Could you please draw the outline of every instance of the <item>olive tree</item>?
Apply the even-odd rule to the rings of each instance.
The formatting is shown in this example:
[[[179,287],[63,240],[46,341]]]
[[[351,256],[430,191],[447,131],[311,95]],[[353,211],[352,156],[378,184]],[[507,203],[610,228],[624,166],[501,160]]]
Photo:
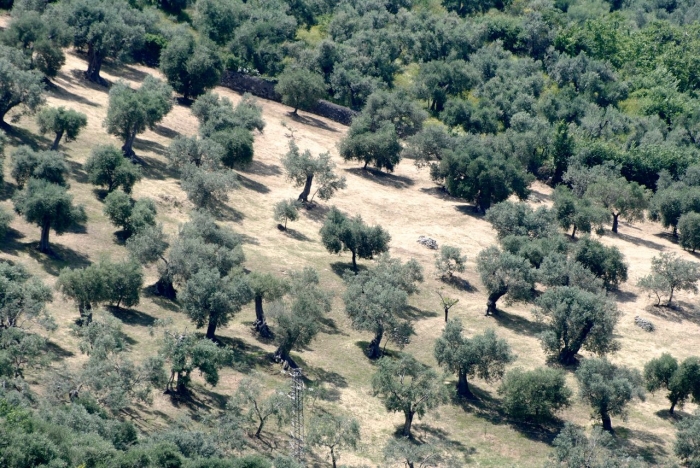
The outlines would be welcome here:
[[[605,359],[593,358],[584,360],[575,373],[576,378],[579,384],[579,397],[591,406],[594,417],[600,418],[604,430],[612,432],[611,416],[618,416],[626,417],[628,404],[634,397],[644,399],[643,381],[640,373],[635,369],[614,365]]]
[[[330,253],[338,254],[342,251],[351,251],[353,271],[357,272],[357,257],[364,259],[372,259],[374,256],[388,251],[391,236],[380,226],[368,226],[359,215],[354,218],[349,218],[336,208],[332,206],[320,231],[323,244]]]
[[[141,11],[131,7],[126,0],[72,0],[62,5],[62,15],[64,20],[68,25],[73,36],[72,41],[74,46],[80,49],[87,50],[88,67],[85,75],[88,80],[105,85],[105,80],[101,78],[100,71],[105,59],[122,59],[128,56],[131,51],[135,50],[143,43],[147,29],[150,25],[155,23],[155,18]]]
[[[516,236],[527,237],[535,239],[551,237],[555,235],[556,231],[554,217],[554,213],[545,207],[540,207],[534,210],[526,203],[520,202],[503,201],[492,206],[487,210],[485,218],[492,226],[496,231],[500,240],[508,236]]]
[[[41,235],[38,249],[43,253],[51,252],[49,241],[50,230],[54,230],[59,235],[65,232],[76,224],[83,224],[86,220],[84,207],[73,205],[72,196],[68,194],[66,188],[44,180],[31,178],[23,190],[17,193],[13,198],[15,210],[24,217],[27,222],[37,225],[41,228]]]
[[[678,224],[678,236],[679,244],[685,249],[691,250],[694,253],[700,246],[700,213],[692,212],[681,215]]]
[[[505,366],[515,360],[514,356],[508,343],[503,339],[499,339],[493,330],[488,330],[482,334],[468,338],[464,336],[462,322],[458,319],[452,319],[446,325],[441,336],[435,342],[434,354],[439,365],[449,372],[458,375],[458,381],[456,386],[458,395],[470,399],[474,398],[468,383],[468,377],[478,377],[486,381],[492,381],[502,378],[505,371]]]
[[[212,92],[207,92],[196,100],[191,109],[193,114],[198,120],[200,124],[199,134],[204,137],[209,137],[217,132],[233,128],[243,128],[249,131],[257,130],[262,132],[265,125],[262,115],[262,108],[250,94],[245,94],[239,103],[234,108],[232,102],[227,98]]]
[[[227,325],[233,316],[247,303],[253,299],[251,290],[242,272],[234,270],[223,276],[215,269],[202,268],[191,276],[185,283],[182,289],[178,292],[177,297],[184,311],[195,324],[197,328],[207,326],[206,337],[211,340],[216,340],[215,334],[217,327]]]
[[[122,81],[117,82],[109,91],[109,106],[104,124],[108,133],[121,138],[124,143],[122,151],[126,157],[134,157],[133,145],[137,134],[142,133],[147,129],[154,129],[156,124],[160,122],[172,109],[172,89],[168,84],[148,75],[139,89],[133,89],[126,83]]]
[[[649,191],[642,186],[635,182],[629,182],[623,177],[619,177],[614,179],[606,178],[600,178],[587,187],[586,196],[592,199],[610,212],[613,222],[611,231],[614,233],[618,233],[618,222],[620,217],[630,222],[639,221],[644,220],[644,214],[649,202]]]
[[[22,53],[16,49],[0,45],[0,127],[7,129],[8,125],[4,120],[9,111],[19,107],[23,113],[32,113],[45,102],[44,93],[43,77],[41,73],[35,70],[30,70],[28,62]]]
[[[51,289],[38,278],[30,274],[21,264],[13,265],[5,261],[0,261],[0,330],[16,327],[24,327],[27,323],[36,322],[50,330],[55,326],[52,318],[46,310],[46,304],[53,301]]]
[[[313,268],[307,267],[300,271],[293,272],[290,279],[288,301],[278,300],[271,305],[269,315],[275,326],[273,330],[276,345],[275,358],[293,367],[298,367],[289,354],[293,349],[300,350],[309,345],[320,331],[321,320],[331,309],[331,294],[321,288],[318,273]]]
[[[401,318],[408,306],[408,296],[418,291],[416,283],[423,281],[422,268],[413,258],[404,264],[396,259],[392,259],[386,254],[379,258],[375,267],[355,275],[349,273],[344,277],[348,287],[343,297],[346,312],[350,319],[355,330],[371,332],[375,335],[367,347],[367,354],[370,359],[379,358],[382,354],[380,346],[385,334],[389,335],[387,339],[402,348],[408,343],[413,330],[409,321]]]
[[[354,119],[346,137],[341,142],[339,148],[340,155],[346,161],[354,160],[364,163],[363,170],[371,163],[378,169],[385,169],[391,173],[400,160],[402,148],[394,126],[391,122],[383,122],[376,130],[372,130],[369,120],[359,117]]]
[[[293,108],[293,115],[298,115],[298,109],[310,109],[317,103],[320,98],[324,97],[326,86],[322,76],[310,70],[301,68],[287,69],[279,76],[275,91],[281,95],[283,103]]]
[[[337,462],[340,458],[339,450],[350,449],[356,449],[361,440],[360,427],[359,423],[356,418],[342,416],[331,413],[321,413],[312,416],[309,430],[307,434],[307,441],[310,446],[315,447],[323,447],[329,450],[333,468],[337,468]]]
[[[418,361],[411,355],[405,354],[397,359],[385,357],[378,361],[377,371],[372,378],[372,385],[373,395],[381,397],[387,410],[393,412],[402,412],[405,418],[402,433],[405,437],[412,438],[411,428],[415,416],[422,417],[428,412],[447,402],[448,396],[440,378],[436,372]]]
[[[156,225],[156,206],[152,199],[148,198],[144,198],[134,201],[124,192],[118,190],[111,193],[105,198],[104,211],[105,214],[115,226],[122,228],[125,235],[130,236],[138,233],[145,229]]]
[[[684,403],[692,396],[694,402],[700,401],[700,360],[696,357],[689,357],[679,364],[677,360],[668,353],[664,353],[659,358],[655,358],[646,363],[644,367],[644,378],[647,390],[652,393],[663,388],[668,391],[666,396],[671,404],[669,411],[673,415],[676,406],[683,407]]]
[[[60,140],[65,137],[64,141],[69,142],[75,140],[80,132],[87,124],[87,115],[62,106],[57,108],[53,107],[47,107],[41,110],[37,116],[37,123],[41,134],[52,133],[56,135],[51,147],[51,151],[56,151],[59,147]]]
[[[254,323],[255,330],[262,337],[268,339],[272,337],[272,333],[267,323],[263,306],[265,300],[268,304],[282,298],[289,290],[289,283],[270,274],[252,272],[247,278],[249,286],[252,290],[254,299],[256,319]]]
[[[529,261],[522,257],[501,251],[496,247],[489,247],[478,254],[477,259],[477,269],[488,293],[486,315],[493,315],[497,313],[497,301],[505,295],[507,303],[530,299],[533,295],[535,276]]]
[[[700,417],[696,415],[683,419],[677,423],[677,431],[676,440],[674,444],[674,452],[676,456],[683,460],[684,465],[695,468],[700,465],[700,449],[697,448],[700,446]]]
[[[193,37],[187,32],[183,32],[173,38],[162,51],[160,57],[160,69],[176,93],[182,94],[185,101],[195,98],[205,93],[209,89],[219,84],[223,68],[223,63],[216,50],[203,42],[197,43]]]
[[[600,242],[587,237],[579,241],[575,249],[573,257],[576,261],[580,263],[603,281],[604,287],[608,290],[616,289],[621,283],[627,281],[628,275],[628,267],[624,260],[624,256],[617,247],[607,247]]]
[[[69,171],[69,168],[63,155],[54,151],[34,151],[28,146],[23,145],[17,148],[12,154],[12,168],[11,173],[17,184],[20,189],[24,188],[26,182],[31,178],[44,180],[51,183],[66,187],[68,186],[66,179]]]
[[[124,158],[122,154],[117,148],[112,145],[101,145],[94,148],[84,165],[84,169],[87,173],[89,182],[93,184],[106,187],[109,193],[120,187],[125,193],[131,193],[133,186],[142,178],[140,168],[128,160]]]
[[[601,355],[620,349],[619,344],[614,338],[614,328],[619,319],[619,313],[614,303],[605,297],[603,293],[583,290],[577,287],[561,286],[547,289],[536,301],[537,307],[534,312],[537,318],[545,322],[547,327],[540,337],[543,348],[549,356],[564,365],[570,365],[576,362],[576,355],[582,349]]]
[[[572,228],[571,237],[574,240],[577,232],[588,234],[594,231],[597,233],[602,233],[604,224],[609,222],[611,216],[609,211],[599,205],[594,203],[588,198],[578,198],[574,194],[568,187],[561,185],[555,188],[553,198],[554,202],[553,209],[558,223],[561,228],[567,231]]]
[[[170,366],[170,375],[165,387],[166,393],[172,393],[185,396],[190,390],[192,373],[196,370],[203,376],[206,383],[212,386],[217,386],[219,379],[219,371],[222,367],[230,362],[232,357],[230,351],[205,338],[198,338],[194,333],[166,331],[164,333],[160,351],[160,355]]]
[[[292,199],[287,200],[282,200],[274,205],[274,220],[285,223],[277,226],[286,231],[287,227],[287,221],[297,221],[299,217],[298,207],[299,209],[299,201]]]
[[[608,468],[612,466],[628,468],[643,468],[648,466],[638,459],[633,459],[617,448],[613,438],[609,433],[597,426],[592,429],[590,437],[586,437],[585,429],[567,422],[553,442],[554,448],[544,468]]]
[[[170,267],[170,263],[166,257],[165,252],[169,246],[168,238],[163,231],[163,227],[160,223],[153,226],[147,226],[139,230],[136,234],[129,237],[126,242],[126,247],[131,257],[143,265],[146,265],[161,261],[158,265],[159,278],[154,287],[155,294],[171,299],[175,299],[176,293],[173,284],[172,271]]]
[[[289,145],[289,150],[282,160],[283,165],[288,179],[293,182],[295,187],[304,187],[298,198],[300,202],[306,203],[313,200],[317,193],[322,200],[329,200],[337,191],[346,187],[346,178],[338,176],[335,172],[335,164],[331,158],[330,153],[322,153],[317,157],[313,157],[308,149],[301,153],[295,142],[291,141]],[[315,178],[317,187],[312,196],[311,189]],[[311,194],[311,200],[308,199]]]
[[[256,427],[254,435],[257,438],[261,438],[261,434],[265,424],[269,418],[274,417],[280,426],[289,420],[291,415],[291,401],[288,395],[288,388],[278,388],[266,395],[266,390],[259,379],[248,377],[241,381],[236,392],[227,406],[228,411],[233,410],[241,414]]]
[[[84,268],[65,268],[61,270],[59,277],[56,283],[56,289],[61,292],[64,297],[72,299],[77,305],[80,316],[80,323],[83,325],[90,325],[93,315],[93,310],[100,303],[105,301],[105,278],[98,264],[94,264]]]
[[[555,413],[571,405],[571,397],[573,392],[566,386],[566,380],[564,371],[543,367],[527,371],[520,368],[514,369],[506,373],[498,392],[503,398],[503,408],[506,414],[518,420],[531,421],[535,423],[541,423],[553,418]]]
[[[446,245],[442,245],[440,249],[440,253],[435,255],[435,265],[438,273],[441,278],[452,279],[454,272],[465,272],[467,257],[461,255],[461,250],[457,247]]]
[[[698,263],[681,259],[675,253],[663,253],[652,259],[651,273],[638,281],[638,286],[644,290],[653,293],[657,299],[657,306],[660,305],[663,296],[669,296],[665,306],[670,307],[673,300],[673,296],[676,291],[686,291],[697,293],[698,289],[697,285],[700,280],[700,266]]]

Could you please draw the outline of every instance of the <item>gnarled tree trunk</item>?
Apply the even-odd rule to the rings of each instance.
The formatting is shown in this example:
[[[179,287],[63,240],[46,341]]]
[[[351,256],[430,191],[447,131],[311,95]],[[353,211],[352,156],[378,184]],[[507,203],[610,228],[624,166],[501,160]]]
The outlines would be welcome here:
[[[215,333],[216,331],[217,326],[216,319],[214,318],[210,318],[209,322],[207,327],[206,338],[212,340],[212,341],[216,341]]]
[[[507,293],[507,289],[503,290],[499,290],[488,295],[487,303],[486,316],[493,315],[497,314],[497,301],[503,296]]]
[[[306,203],[308,202],[308,197],[310,194],[312,184],[314,176],[313,174],[309,174],[311,175],[307,175],[306,180],[303,191],[299,194],[298,201]]]
[[[255,311],[256,315],[255,328],[256,332],[262,337],[268,339],[272,337],[272,333],[269,327],[266,322],[263,307],[263,296],[255,296],[254,302],[255,304]]]
[[[411,428],[413,419],[415,413],[414,412],[409,410],[404,412],[405,418],[404,426],[402,432],[403,436],[410,438],[412,438],[411,432]]]
[[[86,78],[91,81],[102,85],[106,84],[105,80],[101,78],[100,73],[101,68],[103,59],[100,54],[95,51],[94,46],[90,45],[88,49],[88,68],[85,74]]]
[[[466,372],[463,370],[459,370],[458,375],[457,391],[458,395],[470,399],[474,399],[474,396],[469,387]]]
[[[133,150],[133,146],[136,136],[136,131],[134,130],[129,136],[124,144],[121,149],[125,157],[133,158],[135,156],[135,152]]]
[[[52,144],[51,149],[51,150],[55,151],[58,150],[60,141],[62,139],[64,132],[62,131],[56,133],[56,136]]]
[[[612,213],[613,219],[612,227],[612,231],[613,233],[617,233],[618,232],[619,218],[619,212],[618,214]]]
[[[601,417],[603,425],[603,429],[609,432],[613,432],[610,415],[609,415],[607,411],[602,411],[601,413]]]
[[[383,337],[383,331],[384,333],[383,327],[379,327],[373,339],[370,343],[367,349],[367,354],[370,359],[377,359],[381,357],[381,353],[380,344]]]
[[[50,251],[49,237],[50,231],[50,225],[51,225],[50,221],[45,221],[42,226],[41,235],[39,246],[39,251],[43,253],[49,253]]]

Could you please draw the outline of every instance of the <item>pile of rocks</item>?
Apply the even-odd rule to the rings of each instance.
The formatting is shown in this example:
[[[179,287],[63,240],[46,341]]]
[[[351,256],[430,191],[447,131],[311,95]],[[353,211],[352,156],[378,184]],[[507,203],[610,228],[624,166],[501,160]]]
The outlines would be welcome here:
[[[417,242],[431,249],[437,249],[438,247],[437,241],[431,238],[424,236],[420,236]]]
[[[648,332],[653,332],[655,329],[654,324],[649,321],[638,316],[635,316],[635,317],[634,321],[637,326]]]

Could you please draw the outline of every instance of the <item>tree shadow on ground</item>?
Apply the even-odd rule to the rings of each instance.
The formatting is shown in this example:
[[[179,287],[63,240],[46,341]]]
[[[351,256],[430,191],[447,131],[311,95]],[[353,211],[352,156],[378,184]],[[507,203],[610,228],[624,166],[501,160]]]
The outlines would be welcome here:
[[[280,229],[278,224],[278,228],[282,234],[292,239],[303,242],[309,242],[313,240],[304,234],[289,227],[285,229]]]
[[[330,264],[331,270],[338,276],[342,279],[347,272],[354,273],[351,262],[343,262],[337,261],[339,262],[334,262]],[[358,273],[364,271],[368,269],[368,267],[364,265],[358,264]]]
[[[293,114],[292,112],[288,112],[286,115],[289,119],[295,122],[329,131],[334,133],[338,133],[338,130],[330,126],[321,120],[308,115]]]
[[[244,373],[249,373],[257,366],[267,365],[269,361],[269,353],[257,346],[251,345],[238,338],[219,336],[218,338],[220,343],[233,352],[233,367],[237,370]]]
[[[4,183],[0,184],[0,201],[10,199],[15,194],[18,189],[17,185],[5,179]]]
[[[225,410],[228,399],[227,396],[221,393],[216,392],[212,389],[202,386],[198,386],[197,393],[202,396],[201,401],[211,408],[215,408],[221,410]],[[196,414],[191,417],[195,420],[200,420],[201,418],[199,414],[195,413]]]
[[[153,132],[162,137],[170,139],[174,139],[182,135],[178,132],[162,125],[156,125],[153,130]]]
[[[83,169],[83,165],[77,162],[68,160],[66,161],[70,168],[70,173],[73,179],[77,182],[83,184],[88,184],[88,177],[87,173]]]
[[[33,133],[28,130],[18,126],[12,125],[8,125],[2,129],[5,133],[9,145],[14,146],[20,146],[25,145],[31,147],[34,151],[43,150],[48,150],[52,143],[52,139],[39,135]]]
[[[83,268],[92,264],[87,255],[64,246],[57,244],[51,244],[52,253],[48,254],[41,253],[37,248],[38,242],[24,243],[24,250],[35,260],[40,264],[47,273],[53,276],[58,276],[61,269],[66,267],[77,268]]]
[[[265,194],[270,192],[270,189],[265,185],[242,175],[240,173],[237,173],[239,183],[243,188],[254,191],[261,194]]]
[[[92,107],[100,107],[97,103],[77,94],[73,93],[62,87],[56,83],[52,83],[52,86],[50,90],[50,94],[57,98],[61,100],[83,104]]]
[[[104,84],[99,84],[89,80],[85,76],[86,69],[72,69],[63,75],[69,82],[77,87],[86,88],[95,91],[107,94],[112,84],[112,82],[102,77]],[[85,59],[79,52],[74,54],[84,60]],[[103,69],[107,69],[103,65]]]
[[[517,333],[532,336],[534,336],[545,331],[546,327],[545,325],[536,321],[531,321],[518,315],[511,314],[501,309],[497,309],[497,313],[492,316],[499,325]]]
[[[320,367],[316,367],[306,364],[304,368],[305,377],[310,378],[314,378],[338,388],[348,388],[348,381],[341,375],[333,371],[328,371]]]
[[[532,423],[525,421],[519,421],[508,418],[503,412],[500,400],[493,398],[489,393],[470,383],[470,388],[475,397],[474,399],[468,399],[458,396],[454,393],[453,400],[453,404],[460,407],[466,412],[468,412],[494,425],[507,425],[520,433],[528,439],[551,444],[564,426],[565,421],[555,418],[549,421],[541,423]]]
[[[159,143],[153,141],[136,138],[133,145],[133,149],[136,151],[146,151],[154,153],[159,155],[165,157],[167,152],[167,148]]]
[[[677,408],[674,410],[674,414],[671,414],[669,410],[670,406],[670,402],[667,408],[659,410],[654,413],[657,417],[672,423],[676,423],[688,417],[692,417],[692,414],[685,411],[680,410]]]
[[[385,186],[389,186],[398,189],[403,189],[412,186],[415,182],[410,178],[380,171],[372,168],[345,168],[344,170],[349,173],[362,178],[379,184]]]
[[[660,251],[665,249],[664,245],[651,241],[632,236],[622,233],[617,232],[617,234],[608,231],[607,235],[613,238],[617,238],[627,242],[629,242],[637,246],[642,246],[651,249]]]
[[[368,360],[370,364],[374,365],[379,359],[370,359],[367,354],[370,343],[369,341],[360,340],[355,342],[354,344],[357,348],[361,350],[363,354]],[[388,357],[397,358],[401,356],[401,351],[393,350],[388,348],[386,341],[384,341],[385,345],[381,347],[382,351],[380,357]]]
[[[679,239],[678,241],[678,237],[674,237],[672,233],[673,232],[664,231],[656,233],[655,232],[654,236],[668,241],[675,245],[678,245]]]
[[[242,168],[237,171],[251,174],[263,176],[270,176],[281,175],[282,172],[279,166],[272,164],[266,164],[256,160],[253,160],[251,163]]]
[[[180,308],[176,301],[168,299],[155,293],[155,284],[142,288],[142,297],[148,298],[155,304],[159,307],[163,309],[168,310],[172,312],[180,312]]]
[[[478,289],[472,285],[467,280],[457,276],[451,276],[453,277],[441,278],[440,277],[440,281],[445,284],[449,285],[457,289],[462,290],[469,293],[478,292]]]
[[[301,212],[309,219],[316,222],[324,222],[330,209],[331,208],[325,205],[320,205],[315,202],[311,202],[304,205],[304,208]]]
[[[607,292],[614,297],[617,302],[627,303],[628,302],[635,302],[638,297],[637,295],[629,291],[624,291],[616,290]]]
[[[151,76],[146,72],[142,71],[128,65],[114,63],[108,61],[103,64],[102,70],[109,74],[118,78],[137,82],[137,88],[146,77]]]
[[[112,315],[123,323],[128,325],[149,327],[154,325],[156,320],[152,315],[133,309],[129,309],[113,306],[107,306],[106,308]]]
[[[25,235],[18,231],[10,227],[7,232],[5,237],[0,244],[0,251],[4,252],[10,255],[18,256],[19,252],[25,250],[27,244],[20,242],[20,238],[21,239],[25,238]]]
[[[75,356],[74,353],[62,347],[58,344],[50,340],[46,340],[46,350],[49,354],[51,356],[51,360],[55,362],[58,361]]]
[[[210,206],[210,211],[213,216],[223,221],[229,221],[237,223],[240,223],[245,217],[244,213],[234,208],[225,202],[215,200]]]
[[[422,309],[410,305],[397,314],[397,317],[407,320],[414,320],[431,318],[438,317],[440,314],[436,312]]]
[[[422,192],[436,197],[444,201],[460,202],[464,202],[464,200],[450,195],[444,187],[436,186],[431,187],[423,187],[419,189]]]
[[[149,179],[161,180],[172,179],[179,179],[179,172],[164,162],[154,158],[146,156],[140,157],[142,174],[144,178]]]
[[[477,210],[475,206],[467,204],[463,204],[461,205],[455,205],[455,210],[465,215],[478,219],[484,219],[484,214]]]
[[[696,308],[693,304],[677,300],[669,306],[662,305],[658,306],[653,305],[646,308],[646,310],[656,317],[678,323],[682,323],[684,320],[700,326],[700,317],[698,316]]]
[[[329,335],[335,335],[350,336],[345,333],[337,326],[336,322],[331,318],[327,317],[318,319],[323,326],[322,332]]]
[[[664,440],[651,432],[639,429],[632,430],[625,427],[614,427],[614,439],[625,452],[633,457],[640,457],[653,466],[659,465],[659,458],[664,459],[667,457],[668,453],[664,446],[665,444]]]
[[[476,448],[469,447],[458,441],[448,439],[449,434],[442,429],[430,425],[426,423],[414,423],[412,427],[413,431],[413,442],[421,444],[438,442],[451,453],[459,452],[464,458],[463,463],[469,463],[468,457],[476,453]],[[397,435],[401,436],[402,427],[399,427]]]

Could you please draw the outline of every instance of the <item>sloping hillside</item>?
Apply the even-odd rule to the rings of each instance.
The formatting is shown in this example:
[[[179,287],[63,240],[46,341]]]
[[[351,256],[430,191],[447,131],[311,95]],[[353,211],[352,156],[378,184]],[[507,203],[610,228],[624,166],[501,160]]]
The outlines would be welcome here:
[[[500,318],[484,317],[486,297],[475,270],[474,259],[480,250],[497,242],[491,227],[464,202],[447,196],[430,181],[427,171],[418,169],[409,161],[402,162],[393,174],[381,174],[342,162],[335,148],[347,129],[341,125],[303,112],[295,119],[282,104],[262,101],[266,129],[255,137],[255,161],[240,174],[240,188],[231,194],[227,209],[220,221],[245,236],[246,269],[254,271],[267,271],[282,275],[309,265],[319,269],[323,286],[335,291],[334,306],[325,329],[305,352],[294,354],[310,381],[320,381],[337,395],[337,406],[361,419],[363,445],[357,454],[343,456],[343,463],[381,463],[381,447],[401,423],[401,415],[387,413],[369,387],[374,364],[365,357],[359,343],[370,338],[351,329],[340,298],[344,289],[339,273],[351,259],[327,254],[317,233],[331,204],[352,215],[359,214],[370,224],[381,224],[392,235],[391,254],[403,259],[416,258],[425,268],[426,280],[413,300],[416,334],[405,350],[434,366],[433,343],[445,326],[436,291],[444,288],[460,301],[450,315],[461,318],[469,334],[492,328],[509,341],[518,357],[515,365],[533,369],[546,361],[536,336],[540,329],[527,305],[504,306]],[[82,167],[93,146],[110,142],[120,144],[103,129],[109,90],[84,81],[80,75],[86,66],[83,58],[72,52],[49,92],[48,105],[70,107],[88,115],[88,126],[78,139],[61,147],[71,165],[70,193],[87,208],[87,230],[51,238],[57,255],[50,258],[35,251],[40,230],[16,217],[7,240],[0,246],[0,258],[22,263],[52,286],[61,267],[87,265],[106,255],[116,259],[126,256]],[[657,223],[622,224],[619,235],[605,235],[601,242],[620,247],[630,265],[630,279],[615,296],[622,315],[617,331],[622,347],[611,360],[638,368],[664,351],[682,359],[696,352],[700,343],[700,319],[697,296],[679,294],[680,311],[649,309],[650,300],[634,286],[636,279],[648,273],[651,258],[661,252],[675,252],[687,259],[695,258],[674,244]],[[434,435],[449,442],[478,466],[540,466],[554,434],[540,428],[509,423],[495,410],[496,387],[477,380],[474,384],[481,398],[481,403],[446,405],[438,413],[420,420],[416,427],[419,439]],[[243,363],[238,370],[224,369],[220,384],[212,389],[196,378],[195,402],[179,404],[166,395],[157,395],[153,406],[139,408],[144,431],[171,424],[185,414],[198,418],[202,411],[215,411],[232,394],[243,375],[256,367],[272,381],[285,381],[280,368],[266,358],[273,346],[258,341],[249,331],[254,315],[251,304],[240,313],[233,324],[218,333],[238,349]],[[197,133],[197,123],[187,107],[177,104],[156,130],[139,135],[134,150],[145,161],[144,178],[134,189],[134,197],[152,197],[158,205],[158,219],[169,233],[175,233],[191,209],[174,173],[168,168],[164,154],[172,137]],[[280,163],[292,134],[300,148],[316,153],[331,151],[341,173],[348,178],[348,187],[331,200],[303,213],[286,234],[278,230],[272,218],[272,206],[281,199],[296,197],[299,191],[286,179]],[[630,452],[660,463],[672,455],[673,425],[663,411],[668,405],[660,392],[631,407],[628,421],[615,421],[618,436],[625,441]],[[136,308],[116,314],[135,343],[133,353],[139,360],[157,352],[157,340],[148,333],[155,319],[171,318],[177,328],[193,327],[175,304],[147,294]],[[434,252],[416,242],[420,235],[430,236],[442,244],[458,245],[469,256],[467,272],[461,275],[468,287],[459,289],[444,285],[434,278]],[[48,336],[58,356],[52,367],[77,366],[84,360],[68,327],[78,316],[73,304],[57,296],[49,308],[60,328]],[[24,117],[14,126],[7,155],[20,144],[48,147],[50,140],[39,135],[33,118]],[[103,76],[112,83],[121,78],[136,85],[148,74],[158,75],[158,71],[138,66],[106,67]],[[579,402],[561,416],[565,419],[590,427],[589,409]],[[4,189],[0,204],[9,209],[15,187],[6,163]],[[531,203],[550,204],[550,188],[535,184]],[[653,321],[658,328],[652,335],[633,325],[635,314]],[[271,437],[283,449],[285,431],[270,425]],[[237,103],[242,97],[220,87],[215,91]],[[34,375],[29,378],[38,392],[42,389],[43,379]],[[157,279],[155,268],[148,270],[147,286]],[[576,388],[572,373],[568,374],[569,386]],[[695,405],[687,405],[684,411],[691,412]]]

